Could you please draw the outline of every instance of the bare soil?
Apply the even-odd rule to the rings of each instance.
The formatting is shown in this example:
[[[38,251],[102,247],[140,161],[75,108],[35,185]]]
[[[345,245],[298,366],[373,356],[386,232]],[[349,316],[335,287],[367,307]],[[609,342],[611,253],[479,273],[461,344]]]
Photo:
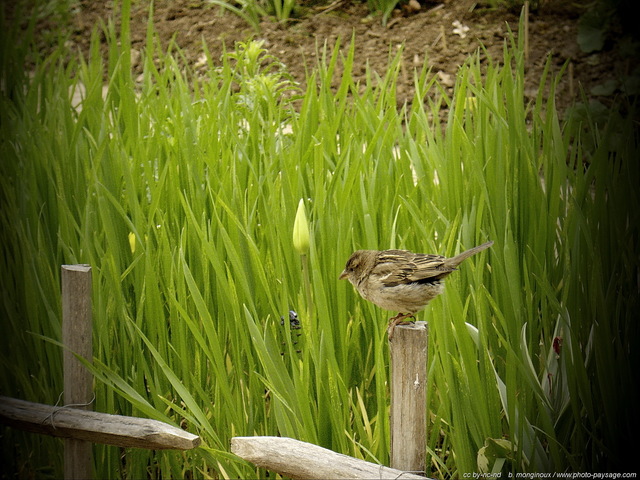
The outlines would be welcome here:
[[[444,85],[452,88],[456,73],[466,59],[481,47],[487,49],[481,56],[501,60],[504,41],[512,30],[518,36],[519,12],[502,8],[492,9],[472,0],[446,0],[442,3],[422,0],[419,11],[409,13],[398,8],[384,27],[379,16],[371,16],[366,3],[349,0],[337,0],[332,4],[312,5],[301,2],[297,17],[283,24],[269,19],[262,22],[258,33],[238,15],[199,0],[156,0],[153,13],[154,26],[164,48],[173,38],[188,60],[194,67],[202,59],[204,39],[214,60],[218,60],[224,49],[233,50],[235,42],[252,38],[264,40],[264,47],[284,64],[295,79],[304,85],[307,72],[316,64],[318,53],[326,42],[330,50],[338,39],[345,50],[353,36],[355,40],[355,58],[353,74],[356,80],[364,80],[367,65],[381,75],[386,71],[391,53],[404,46],[402,56],[403,68],[397,86],[397,102],[411,101],[413,93],[413,68],[420,68],[425,60]],[[629,58],[621,58],[615,43],[609,42],[602,51],[590,54],[582,52],[577,42],[578,19],[585,9],[563,0],[546,0],[534,11],[530,12],[527,73],[527,95],[533,98],[547,58],[551,55],[552,71],[557,72],[568,62],[572,65],[563,76],[558,91],[558,105],[564,108],[580,94],[581,87],[589,96],[592,88],[603,84],[611,78],[620,78],[629,73],[633,66]],[[84,52],[88,51],[91,31],[101,22],[112,18],[119,26],[119,14],[113,10],[113,2],[98,2],[91,0],[80,0],[69,17],[70,44]],[[131,34],[134,53],[144,48],[149,16],[149,1],[133,2],[131,17]],[[455,21],[469,28],[464,36],[454,31]],[[139,55],[134,55],[133,66],[140,73]]]

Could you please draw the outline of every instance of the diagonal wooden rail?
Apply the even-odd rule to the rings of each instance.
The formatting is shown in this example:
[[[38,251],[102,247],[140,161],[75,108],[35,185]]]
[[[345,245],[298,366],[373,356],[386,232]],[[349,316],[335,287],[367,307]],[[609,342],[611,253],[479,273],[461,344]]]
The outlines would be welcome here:
[[[285,437],[261,436],[253,437],[235,437],[231,439],[231,451],[236,455],[259,466],[296,480],[309,479],[356,479],[403,480],[426,480],[422,476],[376,464],[335,452],[316,445]]]
[[[117,415],[81,410],[75,408],[51,406],[8,397],[0,396],[0,422],[16,428],[36,433],[90,442],[126,447],[133,447],[149,449],[176,449],[185,450],[197,447],[201,442],[200,437],[173,426],[157,420]]]

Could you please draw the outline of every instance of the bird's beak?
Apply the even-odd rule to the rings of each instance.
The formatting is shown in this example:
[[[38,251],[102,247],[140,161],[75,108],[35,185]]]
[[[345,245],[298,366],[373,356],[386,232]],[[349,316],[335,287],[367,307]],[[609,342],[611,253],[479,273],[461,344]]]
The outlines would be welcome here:
[[[345,269],[340,275],[339,278],[339,280],[346,279],[347,277],[347,273]]]

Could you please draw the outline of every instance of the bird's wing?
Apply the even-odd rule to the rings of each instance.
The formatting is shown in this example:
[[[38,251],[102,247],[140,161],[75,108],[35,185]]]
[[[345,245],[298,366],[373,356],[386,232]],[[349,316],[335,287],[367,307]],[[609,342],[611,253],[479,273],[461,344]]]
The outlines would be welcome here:
[[[383,285],[389,287],[407,283],[436,281],[447,275],[454,270],[446,265],[444,261],[445,257],[438,255],[422,254],[418,254],[403,250],[388,250],[380,252],[377,264],[370,274],[378,276]]]

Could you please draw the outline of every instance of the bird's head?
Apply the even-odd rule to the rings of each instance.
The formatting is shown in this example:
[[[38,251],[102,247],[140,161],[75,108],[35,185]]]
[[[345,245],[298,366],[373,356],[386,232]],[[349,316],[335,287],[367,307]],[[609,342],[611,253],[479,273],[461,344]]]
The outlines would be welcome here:
[[[378,251],[372,250],[358,250],[353,253],[348,260],[342,273],[340,274],[339,279],[347,279],[354,285],[361,279],[364,274],[370,271],[375,262],[375,257]]]

